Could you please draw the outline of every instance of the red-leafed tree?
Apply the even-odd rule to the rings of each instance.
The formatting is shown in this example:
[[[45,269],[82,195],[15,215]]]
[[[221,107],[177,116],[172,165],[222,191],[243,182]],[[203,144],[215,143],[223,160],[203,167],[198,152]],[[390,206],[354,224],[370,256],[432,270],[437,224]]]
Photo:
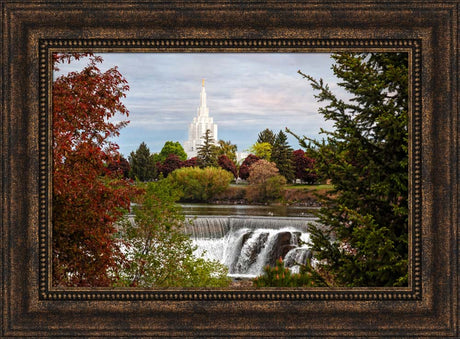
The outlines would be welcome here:
[[[111,172],[115,172],[120,175],[124,178],[129,178],[130,165],[127,159],[125,158],[120,154],[119,156],[114,158],[109,161],[108,160],[107,169]]]
[[[251,154],[247,156],[241,165],[239,171],[239,177],[244,180],[248,179],[249,175],[249,169],[251,165],[259,160],[260,160],[260,158],[252,154]]]
[[[116,231],[115,224],[129,207],[131,199],[140,192],[121,176],[119,171],[111,171],[108,166],[119,159],[118,146],[109,140],[119,134],[119,130],[126,125],[127,121],[113,123],[109,121],[115,114],[128,115],[128,111],[121,101],[128,89],[127,82],[115,67],[103,72],[97,67],[103,58],[89,54],[55,54],[53,59],[56,72],[60,63],[67,62],[84,57],[88,57],[88,63],[83,70],[73,72],[57,77],[53,84],[53,188],[52,211],[53,232],[52,237],[53,264],[52,268],[53,286],[111,286],[117,278],[117,269],[124,259],[118,244],[113,235]]]
[[[193,158],[188,159],[184,161],[183,160],[182,167],[194,167],[198,166],[197,163],[197,157],[193,157]]]
[[[218,157],[218,165],[223,169],[228,171],[233,174],[233,175],[236,179],[237,175],[237,169],[233,161],[230,160],[227,155],[223,154]]]
[[[182,167],[183,163],[177,154],[169,154],[166,159],[162,162],[158,162],[156,166],[158,169],[159,173],[162,173],[163,177],[167,177],[173,171]]]
[[[318,180],[318,176],[314,168],[315,160],[312,158],[308,157],[306,153],[303,150],[299,149],[292,152],[292,157],[294,165],[295,177],[297,179],[299,179],[307,183],[312,184]]]

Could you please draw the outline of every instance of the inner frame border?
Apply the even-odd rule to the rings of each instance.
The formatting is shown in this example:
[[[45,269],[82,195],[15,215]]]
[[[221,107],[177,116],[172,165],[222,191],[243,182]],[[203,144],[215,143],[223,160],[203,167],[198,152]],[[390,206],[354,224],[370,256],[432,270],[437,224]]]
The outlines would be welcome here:
[[[65,300],[84,301],[88,300],[124,301],[148,300],[163,301],[226,301],[330,300],[422,300],[422,241],[421,236],[422,180],[422,161],[421,62],[421,39],[249,39],[39,39],[39,228],[39,300]],[[352,288],[277,288],[232,290],[228,289],[129,289],[107,288],[79,288],[57,289],[51,286],[51,245],[52,227],[51,223],[52,173],[51,145],[52,125],[52,67],[51,54],[57,52],[84,52],[100,53],[224,53],[288,53],[351,52],[407,52],[409,56],[409,98],[408,102],[409,164],[409,208],[408,239],[409,247],[408,260],[409,286],[398,288],[368,288],[364,287]]]

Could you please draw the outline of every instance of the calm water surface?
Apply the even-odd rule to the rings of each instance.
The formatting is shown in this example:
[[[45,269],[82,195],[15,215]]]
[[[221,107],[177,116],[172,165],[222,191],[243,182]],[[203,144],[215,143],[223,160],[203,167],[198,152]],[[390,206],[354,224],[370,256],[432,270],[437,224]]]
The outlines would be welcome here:
[[[312,217],[312,214],[317,208],[299,206],[266,205],[268,206],[252,205],[223,205],[201,204],[190,203],[188,204],[181,204],[184,215],[194,215],[201,216],[199,215],[218,216],[269,216],[292,217]]]

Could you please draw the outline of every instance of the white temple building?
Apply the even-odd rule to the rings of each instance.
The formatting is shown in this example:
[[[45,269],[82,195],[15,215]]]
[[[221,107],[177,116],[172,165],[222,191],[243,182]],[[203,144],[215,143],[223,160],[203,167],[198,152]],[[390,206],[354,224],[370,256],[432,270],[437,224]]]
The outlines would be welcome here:
[[[203,144],[203,138],[205,134],[208,129],[210,130],[215,143],[217,145],[218,135],[218,131],[217,124],[214,123],[212,117],[209,117],[209,109],[206,102],[206,93],[204,85],[204,80],[203,78],[200,99],[200,105],[197,110],[197,116],[193,118],[193,122],[189,125],[188,134],[188,140],[183,143],[184,149],[187,154],[188,158],[196,157],[198,147]]]

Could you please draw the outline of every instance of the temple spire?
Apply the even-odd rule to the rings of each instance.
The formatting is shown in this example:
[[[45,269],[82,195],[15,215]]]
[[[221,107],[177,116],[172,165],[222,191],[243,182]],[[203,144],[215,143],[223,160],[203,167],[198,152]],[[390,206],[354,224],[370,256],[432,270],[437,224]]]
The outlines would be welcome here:
[[[188,140],[184,142],[184,148],[189,158],[193,157],[197,155],[197,150],[199,146],[203,144],[203,137],[208,129],[211,131],[212,138],[214,139],[214,144],[218,138],[218,131],[217,124],[213,123],[213,118],[209,116],[209,109],[206,102],[206,93],[204,85],[206,79],[202,78],[202,86],[200,96],[200,104],[197,110],[197,116],[193,118],[192,122],[189,126],[189,135]]]
[[[198,108],[198,116],[208,116],[208,112],[206,100],[206,93],[204,85],[204,79],[202,79],[202,87],[200,95],[200,105]]]

